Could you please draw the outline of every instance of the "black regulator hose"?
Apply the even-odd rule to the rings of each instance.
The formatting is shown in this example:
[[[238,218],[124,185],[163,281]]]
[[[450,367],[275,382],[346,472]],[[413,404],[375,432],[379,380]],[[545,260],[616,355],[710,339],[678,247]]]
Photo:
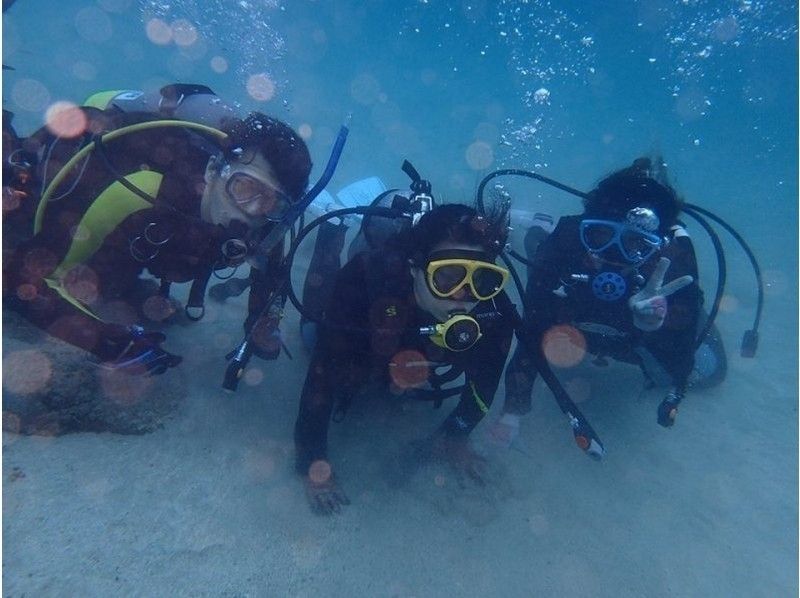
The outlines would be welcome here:
[[[720,239],[709,223],[699,214],[691,208],[684,206],[682,211],[691,217],[703,227],[711,240],[714,247],[718,263],[718,274],[717,287],[711,309],[704,327],[698,335],[695,345],[695,349],[699,348],[711,330],[715,322],[724,293],[727,277],[727,269],[726,260]]]
[[[290,270],[296,253],[303,241],[312,231],[323,223],[334,218],[341,218],[351,215],[367,215],[394,218],[400,217],[404,214],[396,209],[374,206],[358,206],[335,210],[322,215],[313,220],[300,230],[290,248],[286,258],[288,280],[285,286],[288,299],[295,307],[303,318],[309,321],[319,323],[318,318],[307,312],[295,292],[291,280]]]
[[[489,181],[499,176],[512,175],[521,176],[534,179],[584,199],[586,199],[590,196],[586,193],[534,172],[522,169],[501,169],[490,173],[483,178],[479,184],[477,192],[477,199],[478,209],[481,214],[486,214],[484,199],[484,190]]]
[[[699,206],[692,204],[685,204],[684,209],[688,208],[712,220],[721,226],[739,243],[749,260],[757,281],[757,307],[752,329],[745,332],[743,337],[740,356],[748,358],[754,357],[757,348],[758,338],[758,330],[763,309],[764,299],[764,285],[762,273],[756,257],[746,241],[734,228],[719,216]]]
[[[524,320],[514,307],[509,315],[513,320],[513,327],[517,338],[533,361],[534,366],[552,393],[561,411],[568,417],[576,442],[581,449],[594,459],[599,460],[605,455],[605,449],[597,434],[584,416],[572,400],[550,367],[544,354],[541,346],[533,341],[525,329]],[[524,289],[516,269],[505,253],[501,251],[500,258],[508,266],[523,305],[523,313],[527,313]]]

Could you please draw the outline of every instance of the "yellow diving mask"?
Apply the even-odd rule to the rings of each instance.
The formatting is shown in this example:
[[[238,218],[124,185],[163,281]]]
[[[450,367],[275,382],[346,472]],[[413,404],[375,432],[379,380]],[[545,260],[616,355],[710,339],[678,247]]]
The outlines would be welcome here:
[[[439,298],[446,299],[451,298],[467,285],[471,293],[476,299],[483,301],[491,299],[501,292],[509,277],[509,271],[493,263],[485,253],[481,252],[465,250],[443,250],[430,254],[426,268],[426,282],[433,295]]]

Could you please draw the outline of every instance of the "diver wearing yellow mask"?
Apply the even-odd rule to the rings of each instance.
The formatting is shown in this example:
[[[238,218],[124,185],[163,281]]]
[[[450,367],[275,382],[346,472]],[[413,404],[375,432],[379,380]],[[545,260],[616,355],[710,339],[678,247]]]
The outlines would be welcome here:
[[[338,420],[349,402],[376,375],[395,396],[431,399],[438,404],[449,396],[459,395],[457,404],[432,437],[425,440],[430,455],[445,458],[458,474],[478,479],[480,475],[480,459],[470,448],[468,436],[489,410],[506,360],[513,332],[510,301],[503,290],[510,273],[494,263],[507,235],[506,218],[484,218],[468,206],[452,204],[439,206],[424,214],[415,225],[388,240],[382,250],[359,253],[337,273],[333,291],[319,324],[318,336],[301,397],[300,410],[295,429],[296,469],[304,479],[310,504],[317,513],[330,514],[349,502],[335,480],[328,457],[327,434],[330,419]],[[456,388],[445,388],[446,383],[455,384]]]

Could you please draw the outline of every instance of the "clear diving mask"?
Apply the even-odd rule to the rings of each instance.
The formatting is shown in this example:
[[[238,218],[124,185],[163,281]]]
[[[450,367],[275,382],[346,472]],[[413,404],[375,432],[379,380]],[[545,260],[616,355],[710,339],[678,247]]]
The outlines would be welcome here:
[[[221,176],[226,179],[225,190],[228,196],[243,213],[252,218],[259,219],[264,219],[275,222],[281,220],[294,202],[290,196],[274,186],[243,172],[232,172],[230,165],[225,165],[221,172]]]

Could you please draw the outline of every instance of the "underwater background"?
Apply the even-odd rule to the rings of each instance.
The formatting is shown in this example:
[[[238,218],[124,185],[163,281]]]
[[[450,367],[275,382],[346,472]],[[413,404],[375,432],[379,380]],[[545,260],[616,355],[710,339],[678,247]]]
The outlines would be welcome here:
[[[576,451],[561,415],[544,388],[537,387],[533,412],[523,421],[524,450],[492,455],[497,484],[482,492],[445,490],[422,477],[399,489],[390,482],[393,454],[402,443],[433,428],[445,413],[417,407],[373,426],[368,406],[332,430],[354,504],[335,520],[313,517],[292,471],[292,428],[307,363],[291,309],[285,327],[294,359],[260,364],[235,395],[221,394],[225,354],[239,341],[245,299],[211,307],[203,323],[168,330],[168,346],[186,358],[176,373],[186,399],[178,417],[143,437],[88,434],[47,437],[3,433],[3,595],[372,596],[504,595],[675,596],[797,596],[798,18],[796,2],[745,0],[516,1],[194,0],[16,0],[3,19],[3,105],[23,136],[42,126],[47,109],[58,100],[79,103],[101,89],[153,89],[175,81],[205,84],[244,112],[257,109],[291,123],[307,141],[315,164],[312,181],[321,174],[340,123],[348,121],[350,135],[329,192],[371,175],[394,187],[408,186],[399,165],[409,159],[442,200],[472,203],[479,179],[496,168],[527,168],[582,190],[643,154],[662,154],[679,194],[725,218],[746,238],[762,265],[766,298],[759,351],[754,360],[738,357],[741,335],[751,324],[756,302],[754,278],[742,250],[722,231],[728,262],[728,286],[718,321],[730,359],[728,379],[718,388],[689,394],[676,428],[666,431],[654,423],[658,392],[642,392],[639,372],[622,366],[568,373],[573,388],[584,388],[580,406],[603,436],[609,455],[598,464]],[[533,181],[502,180],[516,210],[564,215],[580,211],[578,199]],[[691,221],[707,302],[713,295],[717,267],[713,246]],[[518,247],[524,232],[519,222],[512,239]],[[502,404],[502,384],[493,411]]]

